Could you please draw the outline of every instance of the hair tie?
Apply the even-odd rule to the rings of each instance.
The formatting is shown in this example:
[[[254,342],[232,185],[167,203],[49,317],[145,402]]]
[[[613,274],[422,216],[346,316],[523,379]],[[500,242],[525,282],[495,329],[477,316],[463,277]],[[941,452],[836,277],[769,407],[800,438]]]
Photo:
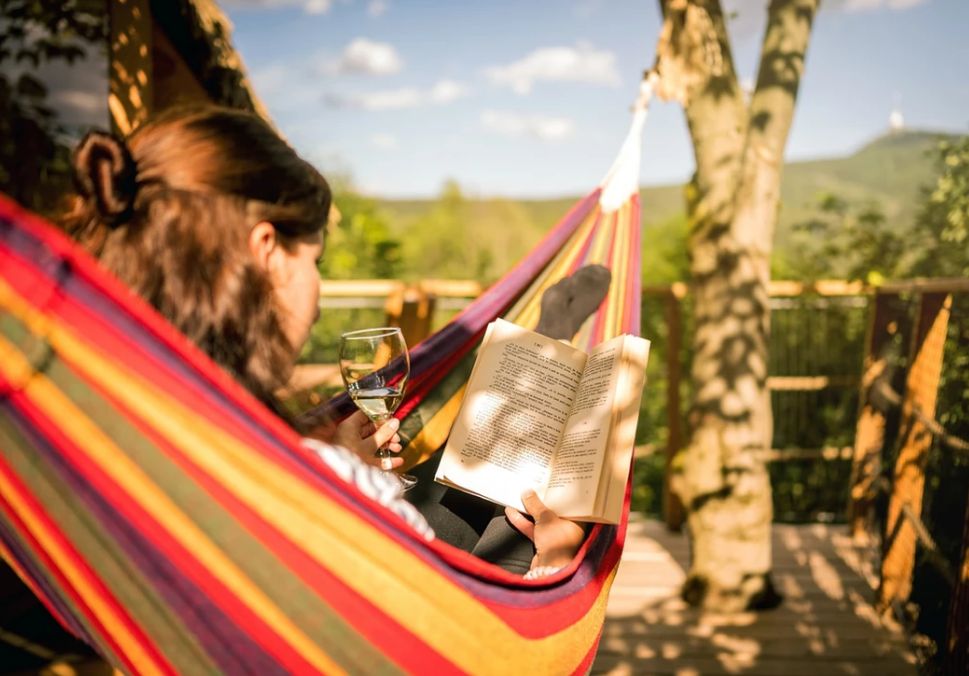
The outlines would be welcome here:
[[[129,219],[132,213],[137,190],[137,167],[126,143],[113,135],[102,131],[91,131],[84,136],[74,153],[73,162],[75,187],[82,197],[92,201],[102,221],[110,227],[116,227]]]

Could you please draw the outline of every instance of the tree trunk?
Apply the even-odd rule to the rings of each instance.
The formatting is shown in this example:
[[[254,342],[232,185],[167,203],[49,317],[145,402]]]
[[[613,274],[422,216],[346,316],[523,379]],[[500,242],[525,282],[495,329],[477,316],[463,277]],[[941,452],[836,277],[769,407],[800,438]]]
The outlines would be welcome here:
[[[676,483],[687,510],[692,549],[691,569],[682,593],[690,603],[725,611],[774,606],[780,600],[770,581],[772,502],[766,460],[772,434],[769,393],[766,386],[769,327],[768,285],[770,255],[779,199],[780,171],[805,53],[818,0],[772,0],[756,88],[748,106],[736,79],[722,13],[718,0],[668,0],[662,3],[665,17],[664,36],[657,62],[662,80],[671,75],[665,65],[673,62],[672,73],[687,83],[679,88],[694,145],[696,172],[689,188],[691,274],[695,301],[692,374],[694,390],[689,416],[692,433]]]

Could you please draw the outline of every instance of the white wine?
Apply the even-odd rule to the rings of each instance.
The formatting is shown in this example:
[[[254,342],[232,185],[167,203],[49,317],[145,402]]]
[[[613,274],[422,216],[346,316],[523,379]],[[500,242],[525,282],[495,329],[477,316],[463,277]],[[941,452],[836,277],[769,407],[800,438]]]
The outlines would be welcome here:
[[[381,422],[387,420],[400,404],[403,394],[403,388],[389,388],[361,389],[354,383],[348,387],[349,395],[360,409],[374,422]]]

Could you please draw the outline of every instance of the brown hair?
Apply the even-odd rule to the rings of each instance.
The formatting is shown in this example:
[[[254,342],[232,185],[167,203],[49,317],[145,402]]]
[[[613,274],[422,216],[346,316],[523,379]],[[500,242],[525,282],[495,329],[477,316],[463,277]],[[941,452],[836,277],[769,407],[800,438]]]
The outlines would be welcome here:
[[[125,142],[103,132],[88,133],[74,153],[76,195],[62,220],[65,228],[104,265],[256,395],[279,412],[273,394],[289,378],[297,346],[290,345],[284,333],[268,276],[255,264],[247,245],[250,228],[263,220],[272,223],[285,247],[299,237],[316,234],[326,223],[332,197],[325,179],[256,115],[229,109],[209,107],[170,112],[140,128]]]

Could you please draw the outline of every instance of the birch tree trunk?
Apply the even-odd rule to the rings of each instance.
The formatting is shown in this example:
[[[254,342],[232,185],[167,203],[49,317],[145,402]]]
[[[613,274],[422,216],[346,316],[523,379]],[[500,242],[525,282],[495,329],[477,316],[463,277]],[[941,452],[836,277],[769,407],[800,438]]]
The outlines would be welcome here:
[[[780,600],[770,580],[772,502],[766,460],[773,433],[767,379],[769,261],[778,206],[782,162],[810,33],[819,0],[771,0],[757,81],[749,102],[738,84],[719,0],[661,0],[665,22],[657,54],[661,95],[677,98],[683,103],[695,153],[696,172],[688,188],[691,270],[695,307],[692,377],[694,389],[688,418],[692,434],[673,484],[686,506],[692,565],[682,595],[692,604],[725,611],[775,606]]]

